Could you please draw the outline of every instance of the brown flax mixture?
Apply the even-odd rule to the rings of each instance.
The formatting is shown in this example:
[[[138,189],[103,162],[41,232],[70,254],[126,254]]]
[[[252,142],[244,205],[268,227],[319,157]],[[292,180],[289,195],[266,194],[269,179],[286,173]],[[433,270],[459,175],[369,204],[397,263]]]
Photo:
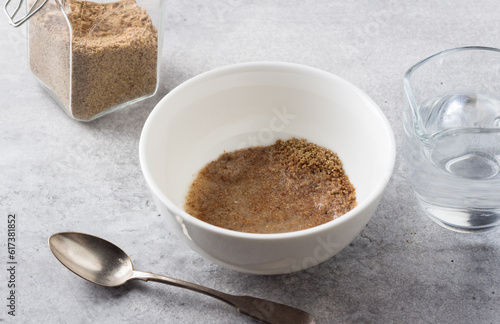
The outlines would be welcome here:
[[[50,89],[72,117],[82,120],[89,120],[104,111],[131,100],[153,94],[156,88],[157,78],[157,61],[158,33],[146,11],[138,6],[135,0],[123,0],[111,3],[99,3],[83,0],[64,0],[62,6],[57,5],[51,1],[29,20],[29,58],[31,70],[44,85]],[[66,12],[67,17],[72,29],[71,35],[62,12]]]
[[[185,206],[186,212],[208,223],[232,230],[254,233],[275,233],[295,231],[313,227],[330,221],[341,216],[356,206],[355,189],[344,172],[341,161],[334,152],[302,139],[294,138],[286,141],[278,140],[274,145],[253,147],[232,152],[227,152],[201,170],[189,189]]]

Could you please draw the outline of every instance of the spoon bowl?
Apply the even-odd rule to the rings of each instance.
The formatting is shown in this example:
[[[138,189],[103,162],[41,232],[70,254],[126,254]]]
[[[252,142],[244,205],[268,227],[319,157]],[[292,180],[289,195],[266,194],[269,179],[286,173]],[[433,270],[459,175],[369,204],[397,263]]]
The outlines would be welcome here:
[[[72,232],[65,232],[52,235],[49,239],[49,247],[57,259],[70,270],[79,276],[98,285],[112,287],[121,285],[130,280],[134,271],[132,261],[126,253],[114,244],[98,237]]]
[[[134,270],[132,262],[128,255],[118,247],[110,242],[98,237],[87,234],[74,232],[62,232],[51,235],[49,239],[49,247],[57,259],[71,271],[84,279],[96,284],[109,287],[119,286],[131,280],[154,281],[188,289],[197,292],[216,298],[233,306],[241,313],[256,319],[264,323],[276,324],[283,323],[311,324],[315,323],[313,318],[309,313],[293,307],[258,298],[247,296],[235,296],[192,283],[147,272]]]

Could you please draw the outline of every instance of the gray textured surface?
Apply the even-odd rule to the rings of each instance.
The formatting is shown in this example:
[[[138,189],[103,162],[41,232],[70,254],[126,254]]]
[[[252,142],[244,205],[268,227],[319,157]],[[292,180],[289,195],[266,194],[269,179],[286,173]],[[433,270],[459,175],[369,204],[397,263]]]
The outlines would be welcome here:
[[[368,225],[350,246],[329,261],[308,270],[284,276],[257,276],[242,274],[221,268],[199,257],[169,233],[151,200],[141,173],[138,158],[138,140],[144,121],[159,99],[186,79],[213,68],[233,63],[260,60],[278,60],[305,64],[337,74],[360,87],[379,104],[393,126],[399,150],[402,137],[401,119],[402,75],[413,63],[440,50],[465,45],[500,46],[500,5],[497,0],[483,1],[254,1],[230,0],[180,2],[168,0],[167,4],[162,79],[159,95],[132,108],[117,112],[90,123],[79,123],[68,118],[31,76],[26,63],[26,38],[24,29],[10,28],[2,14],[0,22],[0,269],[7,269],[7,214],[17,214],[17,314],[15,318],[7,315],[7,270],[0,270],[0,319],[22,323],[196,323],[253,323],[218,301],[183,290],[154,283],[136,283],[113,289],[98,287],[79,279],[61,266],[47,248],[47,238],[52,232],[72,230],[94,233],[115,242],[128,252],[138,269],[157,272],[237,294],[249,294],[300,307],[314,314],[318,323],[498,323],[500,319],[500,240],[498,231],[474,235],[459,234],[445,230],[431,222],[417,207],[406,178],[405,166],[398,155],[393,177],[378,210]]]

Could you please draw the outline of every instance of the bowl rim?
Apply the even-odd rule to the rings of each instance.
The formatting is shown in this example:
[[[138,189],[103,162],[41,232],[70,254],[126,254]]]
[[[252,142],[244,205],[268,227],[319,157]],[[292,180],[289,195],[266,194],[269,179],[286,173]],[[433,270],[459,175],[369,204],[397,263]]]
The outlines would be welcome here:
[[[183,222],[187,221],[204,229],[219,235],[258,240],[274,240],[312,235],[322,232],[348,221],[369,207],[374,200],[383,193],[392,175],[396,157],[396,147],[394,134],[388,119],[378,105],[363,91],[353,84],[338,76],[324,70],[300,64],[277,61],[254,61],[227,65],[204,72],[186,80],[167,93],[155,106],[148,117],[141,132],[139,144],[139,156],[140,164],[145,180],[153,194],[165,204],[168,210],[182,217]],[[240,73],[251,71],[270,71],[276,71],[305,74],[312,76],[334,79],[350,88],[367,102],[373,112],[377,114],[384,125],[389,140],[387,143],[390,154],[387,158],[389,162],[375,187],[362,202],[346,213],[335,219],[323,224],[303,230],[279,233],[250,233],[227,229],[207,223],[189,214],[172,202],[164,192],[160,189],[148,168],[145,148],[149,131],[156,115],[168,105],[164,104],[179,92],[194,85],[198,85],[204,81],[224,75]]]

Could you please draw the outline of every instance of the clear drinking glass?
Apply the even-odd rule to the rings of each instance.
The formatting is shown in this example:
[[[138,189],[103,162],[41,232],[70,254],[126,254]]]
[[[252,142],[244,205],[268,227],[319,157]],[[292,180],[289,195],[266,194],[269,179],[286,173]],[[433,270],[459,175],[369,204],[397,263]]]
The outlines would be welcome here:
[[[409,168],[409,177],[412,187],[421,206],[434,221],[446,228],[461,232],[474,232],[490,229],[500,224],[500,50],[495,48],[481,47],[463,47],[444,51],[423,60],[409,69],[404,76],[404,88],[406,96],[403,118],[405,141],[403,155]]]
[[[68,115],[72,118],[83,121],[89,121],[154,95],[158,89],[162,36],[161,26],[164,0],[48,0],[28,21],[29,66],[33,74],[49,92]],[[26,6],[31,7],[36,0],[29,0]]]

